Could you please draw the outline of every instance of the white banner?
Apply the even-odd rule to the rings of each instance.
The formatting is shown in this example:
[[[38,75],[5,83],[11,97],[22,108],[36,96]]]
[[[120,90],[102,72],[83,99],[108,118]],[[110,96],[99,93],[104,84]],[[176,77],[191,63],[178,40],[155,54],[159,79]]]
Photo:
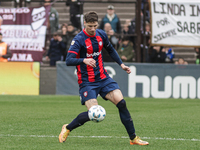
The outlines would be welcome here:
[[[151,24],[152,27],[151,42],[152,45],[171,46],[181,46],[196,47],[200,47],[200,0],[150,0]]]

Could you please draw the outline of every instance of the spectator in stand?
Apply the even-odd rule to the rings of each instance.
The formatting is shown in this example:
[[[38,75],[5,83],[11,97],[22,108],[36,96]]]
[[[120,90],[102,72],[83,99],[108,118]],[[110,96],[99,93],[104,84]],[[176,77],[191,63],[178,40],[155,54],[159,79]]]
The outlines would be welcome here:
[[[11,58],[12,56],[12,54],[10,50],[9,49],[9,45],[8,47],[7,43],[3,42],[2,40],[3,36],[2,38],[2,33],[0,33],[0,62],[7,62],[8,61],[7,58]]]
[[[125,23],[123,26],[122,33],[126,35],[130,34],[129,25],[129,23]]]
[[[180,57],[180,59],[179,57],[177,61],[175,61],[175,64],[180,65],[187,65],[188,63],[188,62],[184,60],[184,59]]]
[[[65,51],[64,52],[64,56],[63,61],[65,61],[66,55],[68,50],[67,47],[67,40],[68,36],[67,35],[67,31],[68,25],[65,23],[64,23],[61,28],[61,33],[62,41],[65,43],[66,47]]]
[[[124,62],[132,62],[134,58],[135,54],[134,55],[133,45],[131,41],[130,41],[128,36],[126,36],[122,38],[122,44],[121,42],[120,46],[117,51],[119,56],[122,60]]]
[[[100,29],[104,29],[104,27],[106,23],[110,23],[112,28],[113,29],[115,33],[120,34],[121,32],[121,25],[119,17],[115,14],[114,6],[113,5],[109,5],[107,9],[107,14],[103,17],[99,27]]]
[[[154,63],[165,63],[166,55],[165,49],[162,48],[164,47],[158,46],[153,46],[153,48],[152,46],[150,50],[151,52],[149,58],[149,62]]]
[[[147,62],[148,60],[149,49],[150,43],[150,36],[151,32],[150,29],[150,25],[147,21],[145,24],[145,33],[144,30],[141,30],[141,46],[140,44],[141,52],[141,62]],[[146,61],[145,59],[146,57]]]
[[[52,34],[56,32],[57,32],[57,31],[59,28],[59,15],[55,8],[51,7],[49,17],[47,28],[48,30],[48,34]],[[46,6],[51,5],[51,0],[44,0],[44,6]]]
[[[130,33],[133,34],[135,33],[136,25],[136,18],[135,18],[131,20],[129,27]],[[140,28],[142,32],[143,28],[143,12],[141,11],[140,15],[141,13],[141,27]]]
[[[67,36],[66,43],[67,41],[66,45],[65,58],[66,58],[67,53],[73,39],[78,33],[77,27],[76,29],[72,24],[73,23],[68,23],[67,32]]]
[[[115,43],[116,45],[118,41],[117,39],[114,35],[114,29],[113,31],[110,23],[106,23],[104,26],[104,30],[107,35],[109,40],[111,44],[115,47]],[[102,49],[103,57],[104,62],[115,62],[113,60],[108,53],[105,48]],[[113,39],[115,40],[112,40]]]
[[[85,0],[67,0],[66,3],[66,5],[70,7],[70,21],[74,27],[75,27],[80,30],[84,29],[83,12],[83,3],[84,5],[83,1]]]
[[[196,59],[195,63],[198,64],[200,64],[200,48],[195,48],[196,55]]]
[[[65,24],[62,24],[61,29],[61,36],[64,43],[66,43],[67,39],[67,27],[68,27],[67,23],[63,23]]]
[[[144,14],[146,15],[146,20],[144,20],[150,22],[150,18],[149,5],[149,0],[142,0],[141,6],[141,10],[143,13]],[[146,12],[143,11],[145,11],[145,6],[146,8]]]
[[[165,48],[166,52],[166,58],[165,62],[170,63],[174,63],[173,59],[175,56],[174,52],[172,48],[166,48],[168,47]]]
[[[61,61],[63,59],[63,55],[66,48],[66,46],[64,42],[62,41],[62,37],[59,35],[58,34],[56,31],[53,35],[53,37],[50,42],[50,45],[49,50],[46,57],[46,60],[49,60],[50,58],[50,66],[56,66],[56,62],[59,61]]]
[[[113,29],[112,28],[110,23],[106,23],[104,26],[104,31],[105,31],[107,35],[109,40],[114,47],[116,48],[119,40],[115,35],[115,33]]]
[[[136,18],[135,18],[131,20],[129,24],[129,33],[131,34],[135,34],[136,32]],[[134,50],[136,47],[135,48],[136,43],[136,37],[135,36],[131,36],[131,41],[134,45]],[[143,15],[142,10],[140,14],[141,14],[141,25],[140,29],[142,32],[143,28]]]

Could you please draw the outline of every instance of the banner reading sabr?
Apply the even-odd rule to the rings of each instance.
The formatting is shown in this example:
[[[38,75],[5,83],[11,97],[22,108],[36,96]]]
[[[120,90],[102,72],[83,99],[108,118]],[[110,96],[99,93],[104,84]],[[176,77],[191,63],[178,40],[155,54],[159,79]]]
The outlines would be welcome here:
[[[200,1],[198,0],[165,0],[150,0],[151,18],[152,32],[151,37],[151,41],[152,45],[161,45],[166,46],[164,45],[173,46],[185,46],[200,47],[200,14]]]
[[[3,35],[3,41],[7,43],[12,53],[12,58],[9,59],[9,61],[37,61],[41,62],[43,57],[45,42],[47,24],[48,16],[50,10],[50,6],[41,6],[43,7],[33,8],[24,7],[22,8],[0,8],[0,18],[4,20],[3,21],[0,25],[1,32]]]

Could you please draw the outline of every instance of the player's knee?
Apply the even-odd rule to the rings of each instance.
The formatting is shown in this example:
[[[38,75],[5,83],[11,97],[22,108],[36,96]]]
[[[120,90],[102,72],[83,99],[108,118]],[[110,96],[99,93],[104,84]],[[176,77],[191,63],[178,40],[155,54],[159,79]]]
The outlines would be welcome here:
[[[126,102],[123,98],[116,106],[120,109],[126,109]]]

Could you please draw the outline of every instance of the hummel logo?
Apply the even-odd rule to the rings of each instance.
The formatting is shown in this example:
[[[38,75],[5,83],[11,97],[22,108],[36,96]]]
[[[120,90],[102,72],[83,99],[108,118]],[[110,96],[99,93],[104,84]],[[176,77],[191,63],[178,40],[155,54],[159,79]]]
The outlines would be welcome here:
[[[88,48],[92,45],[90,45],[85,48]]]

